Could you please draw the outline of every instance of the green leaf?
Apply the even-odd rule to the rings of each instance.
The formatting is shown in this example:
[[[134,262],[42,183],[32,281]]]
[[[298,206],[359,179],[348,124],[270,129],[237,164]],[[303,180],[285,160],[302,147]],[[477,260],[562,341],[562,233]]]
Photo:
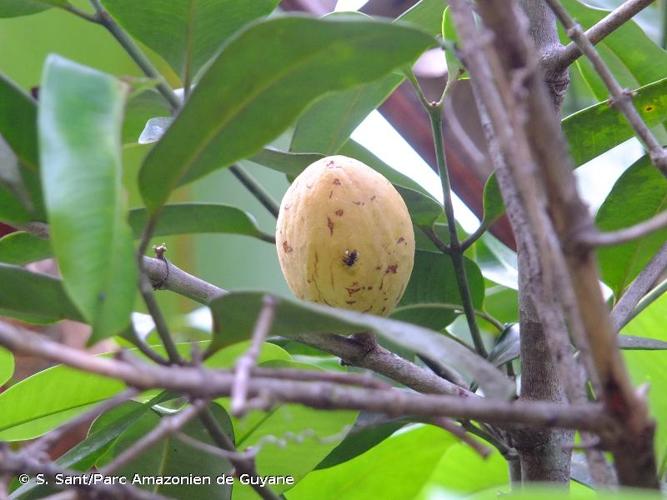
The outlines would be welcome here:
[[[231,473],[232,466],[227,460],[192,447],[170,434],[164,438],[118,470],[115,474],[131,481],[136,474],[149,480],[153,478],[204,476],[211,478],[210,484],[200,484],[196,485],[180,484],[139,484],[134,484],[153,493],[173,498],[183,498],[192,497],[194,487],[197,497],[211,499],[230,499],[232,485],[218,485],[215,480],[219,475]],[[125,430],[115,441],[109,450],[96,465],[101,468],[133,445],[158,425],[163,417],[151,411],[143,414]],[[195,417],[187,423],[180,431],[189,437],[208,444],[212,446],[216,446],[206,429]],[[229,417],[221,407],[212,403],[209,408],[224,432],[234,441],[233,431]]]
[[[482,223],[488,226],[492,224],[504,214],[505,210],[504,202],[500,190],[495,172],[490,175],[485,184],[483,194],[483,218]]]
[[[514,290],[518,290],[518,268],[516,252],[510,249],[497,239],[487,232],[474,244],[475,254],[475,261],[480,268],[484,277],[503,286]]]
[[[32,216],[22,203],[18,200],[10,188],[0,183],[0,221],[17,224],[26,223],[32,220]]]
[[[172,125],[147,157],[139,175],[141,191],[149,211],[156,212],[177,185],[191,181],[253,154],[287,128],[309,103],[326,92],[340,90],[377,79],[395,68],[413,60],[426,48],[433,44],[432,38],[416,30],[379,21],[330,19],[324,20],[286,16],[255,24],[228,43],[212,63]]]
[[[0,386],[2,386],[13,377],[15,365],[13,353],[2,347],[0,347]]]
[[[620,81],[621,85],[631,88],[645,85],[667,77],[667,53],[652,41],[648,37],[634,21],[630,20],[599,42],[596,46],[606,63],[611,67],[614,74]],[[586,30],[607,15],[609,11],[592,8],[576,0],[564,0],[563,5]],[[578,66],[593,92],[600,101],[605,99],[610,95],[588,62],[584,60]],[[565,37],[561,37],[565,42],[569,40]]]
[[[457,342],[439,333],[411,324],[359,312],[333,308],[323,305],[279,298],[277,302],[275,316],[270,333],[272,335],[289,337],[299,334],[325,334],[334,333],[346,335],[369,331],[397,345],[436,360],[477,381],[488,397],[506,398],[514,392],[513,383],[489,363]],[[250,338],[257,317],[262,307],[262,299],[265,294],[261,292],[234,292],[213,300],[210,305],[214,321],[214,337],[210,350],[214,350],[228,343],[243,339]]]
[[[19,167],[18,159],[0,134],[0,185],[7,191],[13,195],[15,199],[19,201],[27,213],[32,209],[32,203],[29,195],[23,182]]]
[[[369,498],[396,499],[414,498],[428,481],[440,458],[456,441],[454,437],[439,428],[428,426],[421,426],[395,435],[360,456],[331,468],[314,471],[289,492],[290,500],[312,499],[331,500],[343,498],[347,500],[365,500]]]
[[[632,137],[634,133],[623,114],[605,101],[579,111],[570,115],[562,121],[563,131],[568,141],[575,166],[579,166]],[[638,110],[640,115],[648,126],[658,125],[667,119],[667,78],[642,86],[634,92],[633,101]]]
[[[442,17],[442,35],[443,39],[454,44],[458,43],[458,35],[448,6],[444,11]],[[453,48],[445,48],[445,55],[448,74],[448,78],[457,78],[465,69],[456,54],[454,53]]]
[[[138,3],[134,0],[101,0],[104,6],[132,36],[139,40],[163,57],[184,80],[187,73],[190,82],[197,73],[218,50],[227,39],[243,26],[257,18],[271,14],[279,0],[168,0],[143,0]]]
[[[507,463],[500,453],[494,450],[488,457],[483,458],[468,446],[462,443],[455,443],[446,450],[435,467],[432,474],[419,499],[423,500],[438,491],[443,489],[453,495],[462,496],[467,496],[479,491],[489,488],[505,486],[509,485],[508,468]]]
[[[26,215],[30,213],[28,218],[34,220],[44,220],[44,210],[38,170],[39,161],[38,156],[37,133],[36,125],[37,109],[35,101],[12,82],[0,73],[0,134],[18,160],[18,165],[21,179],[29,195],[32,206],[30,210],[25,210]],[[0,217],[21,222],[25,221],[15,215],[11,217],[4,215],[9,211],[5,209],[2,190],[0,194]]]
[[[30,233],[17,231],[0,238],[0,262],[15,265],[21,265],[51,257],[52,253],[48,240],[42,239]]]
[[[12,386],[0,395],[0,401],[3,411],[0,415],[0,441],[15,441],[31,439],[43,434],[78,414],[121,391],[125,387],[122,382],[112,379],[86,374],[67,367],[57,366],[40,372]]]
[[[396,21],[412,24],[421,28],[433,35],[440,34],[441,30],[440,21],[442,17],[444,7],[444,3],[439,0],[421,0],[398,17]]]
[[[644,156],[623,173],[617,181],[596,216],[596,224],[601,231],[611,231],[621,229],[643,221],[667,209],[667,180],[650,162],[648,156]],[[643,268],[664,243],[667,238],[667,228],[653,233],[645,237],[623,244],[599,249],[597,253],[602,279],[612,290],[617,299],[625,288]]]
[[[303,153],[285,152],[270,148],[265,148],[250,158],[249,161],[272,169],[286,174],[290,179],[294,179],[306,168],[311,164],[323,158],[324,155],[316,153]]]
[[[30,169],[37,170],[38,166],[38,152],[36,123],[37,117],[37,109],[35,101],[15,84],[0,73],[0,133],[4,138],[22,163]]]
[[[82,320],[81,315],[64,291],[61,280],[39,273],[34,273],[20,267],[0,263],[0,281],[2,285],[0,289],[0,314],[38,323],[55,321],[65,319]]]
[[[346,462],[368,451],[391,436],[395,432],[406,425],[406,419],[394,419],[388,420],[385,418],[378,422],[375,422],[378,415],[362,412],[357,419],[354,426],[350,431],[342,442],[318,465],[317,469],[326,469]]]
[[[375,82],[325,96],[313,104],[298,120],[292,138],[290,150],[296,152],[316,152],[328,155],[336,153],[347,140],[354,130],[372,110],[376,109],[394,90],[403,81],[404,77],[394,74],[390,74]]]
[[[442,329],[453,321],[461,313],[462,303],[451,258],[447,255],[418,250],[415,255],[415,262],[410,280],[397,309],[392,313],[391,317],[398,320],[420,325],[437,331]],[[481,309],[484,298],[484,282],[480,269],[472,260],[465,258],[465,266],[474,308]],[[459,306],[457,312],[451,305]],[[449,306],[444,308],[442,304]]]
[[[71,4],[66,0],[3,0],[0,4],[0,18],[7,17],[15,17],[35,14],[55,6],[66,6]]]
[[[166,205],[161,213],[154,231],[153,236],[165,236],[179,234],[212,233],[221,233],[236,234],[254,237],[269,242],[273,242],[273,236],[263,232],[258,227],[255,218],[251,215],[235,207],[219,204],[192,203]],[[145,209],[132,209],[129,214],[129,222],[136,239],[140,236],[147,219],[147,213]],[[0,239],[0,252],[2,248]]]
[[[42,167],[41,171],[50,226],[51,244],[58,261],[66,290],[85,318],[93,327],[91,343],[119,333],[128,325],[134,302],[137,274],[130,229],[125,220],[124,196],[121,184],[121,152],[120,135],[126,86],[115,78],[55,56],[49,56],[44,72],[38,121]]]

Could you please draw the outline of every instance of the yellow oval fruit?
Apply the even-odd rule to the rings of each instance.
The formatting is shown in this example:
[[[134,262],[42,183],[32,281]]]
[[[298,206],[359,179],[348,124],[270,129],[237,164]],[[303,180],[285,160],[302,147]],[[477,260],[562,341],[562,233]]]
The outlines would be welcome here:
[[[301,299],[379,315],[388,315],[396,306],[403,294],[413,267],[415,246],[413,226],[406,206],[401,196],[385,177],[359,161],[343,156],[330,156],[311,164],[294,181],[283,198],[277,223],[276,242],[281,269],[292,292]]]

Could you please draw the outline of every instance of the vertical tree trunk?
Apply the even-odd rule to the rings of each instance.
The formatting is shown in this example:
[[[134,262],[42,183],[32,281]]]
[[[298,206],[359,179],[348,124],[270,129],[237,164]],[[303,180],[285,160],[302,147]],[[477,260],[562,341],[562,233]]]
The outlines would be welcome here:
[[[520,318],[521,340],[521,399],[532,400],[567,401],[554,362],[555,357],[550,352],[543,326],[539,319],[531,295],[522,291],[527,289],[527,280],[539,278],[529,269],[521,255],[519,260],[520,286]],[[573,438],[573,432],[566,430],[544,429],[529,429],[516,432],[513,437],[514,445],[519,454],[522,482],[535,481],[561,483],[569,483],[570,475],[571,446]]]

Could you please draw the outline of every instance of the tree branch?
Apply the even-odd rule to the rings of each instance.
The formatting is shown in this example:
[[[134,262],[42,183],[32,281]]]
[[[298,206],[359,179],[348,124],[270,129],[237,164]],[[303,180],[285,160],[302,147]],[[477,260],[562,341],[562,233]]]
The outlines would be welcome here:
[[[641,238],[659,230],[664,229],[667,225],[667,211],[664,211],[645,221],[623,229],[611,232],[585,231],[579,236],[575,236],[579,243],[592,247],[611,246],[621,244]]]
[[[512,426],[521,425],[556,427],[570,427],[601,432],[608,428],[609,421],[598,404],[570,405],[542,402],[502,401],[433,394],[419,394],[405,390],[393,389],[377,390],[325,382],[308,382],[261,377],[257,375],[247,383],[250,397],[269,397],[272,403],[287,402],[298,403],[315,408],[330,409],[351,409],[381,412],[391,416],[410,415],[433,417],[441,416],[479,420]],[[132,387],[143,390],[162,388],[189,395],[194,398],[208,399],[230,395],[235,376],[231,370],[212,370],[199,367],[165,366],[148,364],[121,354],[114,359],[94,356],[52,341],[31,332],[0,323],[0,344],[14,352],[34,355],[78,369],[123,381]]]
[[[627,0],[590,28],[585,31],[584,35],[592,44],[596,44],[622,26],[642,10],[656,0]],[[565,68],[573,64],[582,54],[581,49],[574,43],[570,43],[560,51],[553,54],[552,60],[547,61],[547,65],[551,65]]]
[[[626,118],[636,135],[647,148],[652,162],[663,174],[667,177],[667,153],[655,136],[644,122],[639,114],[632,101],[632,91],[622,88],[582,29],[567,12],[557,0],[545,0],[567,30],[568,35],[582,52],[590,61],[598,74],[611,94],[611,104],[617,107]]]

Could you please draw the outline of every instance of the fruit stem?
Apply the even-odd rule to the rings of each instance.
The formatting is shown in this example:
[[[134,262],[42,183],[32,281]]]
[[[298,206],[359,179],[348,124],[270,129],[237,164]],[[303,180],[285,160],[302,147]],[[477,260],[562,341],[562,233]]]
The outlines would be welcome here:
[[[487,358],[487,353],[477,323],[469,285],[466,273],[462,247],[456,229],[456,221],[453,208],[451,186],[446,163],[442,132],[442,109],[440,105],[431,105],[426,108],[430,118],[436,156],[438,171],[440,177],[443,192],[444,210],[447,222],[450,239],[449,248],[454,269],[465,315],[467,320],[474,346],[478,354]]]

